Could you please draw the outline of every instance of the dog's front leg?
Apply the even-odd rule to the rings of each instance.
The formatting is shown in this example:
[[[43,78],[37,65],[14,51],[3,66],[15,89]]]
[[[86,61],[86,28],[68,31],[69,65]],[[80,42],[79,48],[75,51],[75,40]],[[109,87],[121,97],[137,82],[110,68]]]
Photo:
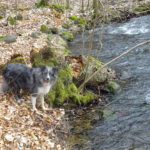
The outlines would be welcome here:
[[[41,104],[42,109],[44,110],[48,110],[49,109],[45,107],[44,104],[44,95],[40,95],[39,99]]]
[[[36,106],[36,101],[37,97],[35,96],[31,96],[32,107],[33,111],[37,111]]]

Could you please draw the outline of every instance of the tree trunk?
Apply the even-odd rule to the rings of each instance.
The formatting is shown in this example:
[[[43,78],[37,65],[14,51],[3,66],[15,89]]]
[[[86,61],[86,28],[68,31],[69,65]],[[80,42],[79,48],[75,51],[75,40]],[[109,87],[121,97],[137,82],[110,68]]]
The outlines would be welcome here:
[[[98,0],[93,0],[93,7],[95,16],[97,16],[98,10]]]

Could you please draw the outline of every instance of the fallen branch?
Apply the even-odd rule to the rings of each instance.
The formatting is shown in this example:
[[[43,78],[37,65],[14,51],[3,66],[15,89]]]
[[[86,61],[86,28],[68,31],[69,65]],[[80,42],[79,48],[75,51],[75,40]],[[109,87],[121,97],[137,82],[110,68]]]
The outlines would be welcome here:
[[[150,43],[150,40],[146,40],[148,41],[145,41],[136,45],[133,47],[124,52],[110,61],[105,64],[96,71],[88,78],[81,84],[79,88],[79,92],[80,92],[84,89],[83,88],[87,82],[95,76],[99,71],[113,62],[124,56],[136,48],[140,46],[145,45],[145,44]]]

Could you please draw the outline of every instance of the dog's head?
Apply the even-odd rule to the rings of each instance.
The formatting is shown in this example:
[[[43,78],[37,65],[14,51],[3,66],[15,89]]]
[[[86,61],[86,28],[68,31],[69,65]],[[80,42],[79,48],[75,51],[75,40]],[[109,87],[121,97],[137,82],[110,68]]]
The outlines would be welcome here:
[[[52,84],[56,81],[58,74],[58,68],[45,66],[40,66],[41,73],[42,79],[44,83],[48,83]]]

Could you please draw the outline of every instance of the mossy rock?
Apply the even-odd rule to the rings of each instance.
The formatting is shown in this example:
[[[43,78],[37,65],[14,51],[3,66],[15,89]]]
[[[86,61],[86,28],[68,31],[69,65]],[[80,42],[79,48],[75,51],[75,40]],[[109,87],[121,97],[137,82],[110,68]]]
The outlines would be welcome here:
[[[80,17],[74,16],[70,16],[69,19],[73,21],[74,21],[75,24],[83,25],[83,26],[87,25],[87,23],[85,19]]]
[[[50,91],[46,97],[47,97],[47,101],[50,105],[54,104],[58,106],[59,106],[65,103],[66,101],[69,104],[83,105],[88,103],[96,98],[96,94],[95,96],[94,94],[89,92],[85,93],[82,95],[78,92],[78,88],[76,86],[72,81],[72,76],[68,70],[64,69],[63,70],[64,74],[65,72],[65,76],[62,76],[60,73],[57,80],[51,91]]]
[[[4,18],[2,17],[4,16],[0,15],[0,20]]]
[[[60,53],[60,55],[64,54],[64,51],[63,50],[67,49],[67,43],[60,35],[54,34],[50,34],[49,36],[48,34],[47,43],[51,48],[53,48],[57,50],[57,53]]]
[[[50,4],[50,7],[54,9],[58,12],[60,13],[64,13],[64,11],[66,8],[67,7],[57,4]]]
[[[141,4],[143,5],[139,5],[139,6],[135,8],[135,11],[140,12],[146,11],[150,11],[150,5],[148,4]]]
[[[107,90],[112,93],[116,93],[120,88],[120,85],[113,81],[108,81],[108,83],[106,85]]]
[[[66,29],[68,29],[72,26],[68,23],[66,22],[64,23],[63,23],[62,27]]]
[[[55,49],[49,47],[45,47],[43,48],[37,53],[31,53],[31,57],[30,55],[31,61],[33,66],[38,66],[43,65],[52,66],[56,66],[60,64],[60,63],[57,59],[55,55]]]
[[[62,32],[61,35],[64,39],[70,42],[71,41],[73,41],[74,37],[72,33],[70,32]]]
[[[93,57],[83,57],[84,68],[81,73],[79,77],[76,79],[79,85],[81,83],[85,80],[85,77],[89,78],[87,77],[89,77],[96,71],[100,68],[103,67],[104,63],[100,61]],[[113,80],[116,76],[115,71],[107,67],[105,67],[101,69],[93,78],[89,80],[87,84],[92,85],[94,86],[98,84],[109,80]]]
[[[35,3],[35,6],[39,8],[40,7],[48,7],[49,5],[49,0],[40,0],[39,2]]]

